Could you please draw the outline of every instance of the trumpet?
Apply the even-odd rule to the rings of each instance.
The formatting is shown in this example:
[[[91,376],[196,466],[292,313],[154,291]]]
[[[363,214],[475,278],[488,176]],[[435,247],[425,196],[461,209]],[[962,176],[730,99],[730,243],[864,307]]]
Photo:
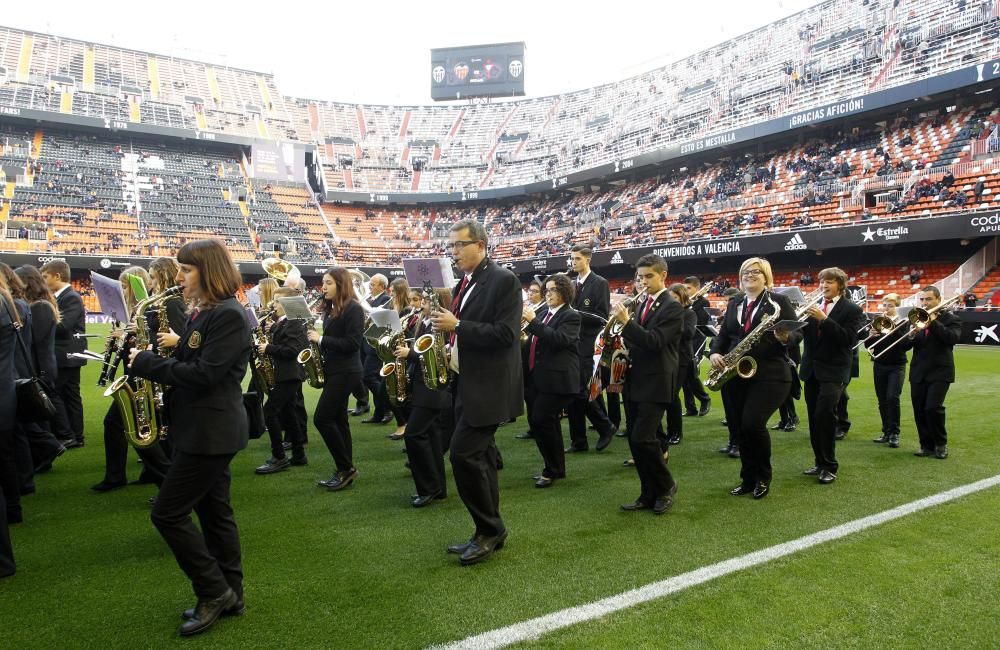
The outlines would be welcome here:
[[[702,297],[708,293],[714,288],[716,283],[713,281],[709,281],[703,285],[693,294],[688,298],[691,303]]]
[[[907,323],[911,326],[905,337],[901,336],[893,341],[887,346],[876,353],[870,353],[873,360],[877,359],[894,347],[903,339],[910,338],[929,327],[932,321],[936,318],[936,314],[954,305],[962,298],[964,294],[960,293],[928,310],[918,307],[911,308],[906,317],[891,329],[887,334],[893,333]]]
[[[801,305],[796,310],[796,319],[799,321],[805,321],[810,317],[806,314],[812,306],[817,305],[823,300],[823,290],[818,288],[805,296]]]

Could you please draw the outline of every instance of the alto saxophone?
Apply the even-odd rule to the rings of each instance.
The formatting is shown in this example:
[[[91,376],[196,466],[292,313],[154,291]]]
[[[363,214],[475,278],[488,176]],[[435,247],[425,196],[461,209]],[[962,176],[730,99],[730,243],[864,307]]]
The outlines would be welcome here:
[[[273,309],[262,314],[258,321],[258,326],[251,331],[252,348],[251,353],[253,365],[253,372],[258,384],[265,393],[269,392],[276,386],[276,376],[273,361],[268,355],[260,352],[258,346],[270,344],[270,338],[265,329],[265,322],[275,313]]]
[[[297,362],[303,366],[307,376],[307,381],[311,387],[320,389],[324,387],[325,383],[325,372],[323,368],[323,359],[320,347],[318,343],[310,343],[309,347],[301,350],[297,356]],[[309,305],[310,311],[322,300],[322,296]]]
[[[435,333],[427,333],[417,338],[414,342],[414,351],[418,355],[423,379],[426,386],[433,390],[440,390],[447,386],[449,381],[449,361],[443,332]],[[423,291],[424,300],[432,311],[437,299],[433,288],[425,287]]]
[[[124,347],[124,335],[120,336],[115,336],[115,331],[121,329],[121,323],[115,319],[112,325],[112,333],[109,334],[106,340],[101,371],[96,384],[100,387],[104,387],[109,382],[116,372],[118,364],[121,360],[120,350]]]
[[[712,368],[709,373],[704,383],[705,387],[711,390],[720,390],[723,385],[737,375],[745,380],[751,378],[756,374],[758,361],[748,354],[758,341],[776,322],[780,316],[780,307],[771,297],[769,292],[767,298],[773,309],[772,313],[765,314],[758,325],[750,332],[729,352],[723,356],[724,367],[720,369]]]

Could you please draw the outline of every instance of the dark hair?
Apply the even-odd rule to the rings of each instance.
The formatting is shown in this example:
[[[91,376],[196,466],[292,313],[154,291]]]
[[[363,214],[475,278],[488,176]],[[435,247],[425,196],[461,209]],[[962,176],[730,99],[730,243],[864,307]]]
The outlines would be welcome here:
[[[15,273],[22,282],[24,288],[23,293],[24,298],[29,304],[33,304],[37,302],[45,302],[51,306],[57,324],[61,318],[56,301],[37,268],[29,265],[24,265],[15,270]]]
[[[668,273],[668,268],[667,263],[661,256],[653,254],[645,254],[636,262],[635,267],[637,270],[641,267],[651,267],[655,272],[662,273]]]
[[[155,286],[156,292],[160,293],[176,284],[176,276],[178,272],[178,266],[175,260],[169,257],[161,257],[154,260],[149,267],[149,274]]]
[[[21,325],[21,320],[20,315],[7,286],[7,284],[2,274],[0,274],[0,300],[4,300],[9,311],[9,315],[17,325]]]
[[[451,290],[444,288],[436,288],[435,293],[439,306],[446,309],[450,308],[452,297]]]
[[[683,283],[676,283],[669,286],[668,288],[677,298],[682,307],[687,307],[689,304],[688,286]]]
[[[575,289],[572,281],[565,273],[558,273],[548,276],[545,280],[546,285],[550,282],[554,282],[556,290],[559,294],[564,304],[571,305],[575,295]]]
[[[352,274],[344,267],[335,266],[329,268],[323,275],[328,275],[334,280],[336,287],[336,294],[333,300],[323,299],[323,311],[325,315],[329,315],[333,313],[338,315],[342,313],[346,305],[350,302],[356,300],[356,295],[353,286]]]
[[[409,303],[409,298],[410,288],[405,278],[396,278],[391,281],[389,287],[392,293],[392,299],[394,307],[398,310],[405,309]]]
[[[696,276],[686,276],[683,281],[684,284],[693,286],[699,288],[701,287],[701,283],[700,279]]]
[[[228,249],[217,239],[202,239],[185,243],[178,252],[177,259],[179,264],[195,266],[198,270],[203,302],[212,305],[235,295],[242,284],[242,280]]]
[[[63,282],[69,283],[71,278],[69,265],[63,260],[51,260],[43,265],[40,270],[41,273],[52,275],[58,275]]]
[[[846,289],[848,278],[846,272],[837,267],[830,267],[824,269],[819,272],[818,277],[819,280],[834,280],[838,285],[841,293],[843,293]]]
[[[578,244],[573,246],[570,250],[571,253],[580,253],[584,257],[588,259],[592,258],[593,252],[592,248],[588,246],[582,244]]]
[[[925,286],[920,291],[930,293],[934,295],[936,299],[940,299],[941,295],[939,290],[936,286],[932,285]]]
[[[481,242],[488,247],[488,236],[485,227],[478,221],[470,219],[455,222],[450,229],[451,232],[458,232],[464,229],[468,229],[470,238],[474,241]]]
[[[24,284],[22,281],[6,263],[0,262],[0,275],[2,275],[13,298],[24,298]]]

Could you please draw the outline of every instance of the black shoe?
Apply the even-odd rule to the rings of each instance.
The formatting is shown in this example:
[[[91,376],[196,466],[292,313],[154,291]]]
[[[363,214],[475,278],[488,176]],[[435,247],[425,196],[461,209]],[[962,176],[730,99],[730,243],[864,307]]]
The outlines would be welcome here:
[[[707,400],[703,402],[702,401],[700,410],[698,411],[698,415],[703,417],[708,415],[711,409],[711,400]]]
[[[657,498],[654,503],[652,508],[654,515],[661,515],[667,512],[673,505],[675,495],[677,491],[678,485],[675,480],[668,492],[668,494],[662,497]]]
[[[372,416],[367,418],[362,419],[361,422],[367,424],[381,424],[384,416]]]
[[[230,607],[224,610],[221,615],[222,617],[237,616],[242,616],[245,612],[245,606],[243,600],[237,596],[236,602]],[[182,619],[187,620],[193,619],[195,616],[196,608],[191,608],[183,611],[181,615]]]
[[[196,607],[193,616],[180,626],[179,633],[183,636],[188,636],[200,633],[212,626],[225,611],[235,606],[239,600],[233,589],[227,589],[223,595],[213,600],[199,602]]]
[[[627,437],[628,433],[627,429],[621,429],[619,426],[617,433],[616,432],[616,437]]]
[[[282,443],[282,446],[283,450],[290,450],[292,447],[292,443],[287,441]]]
[[[294,456],[289,463],[293,466],[304,466],[308,465],[308,461],[307,457],[304,456],[296,458]]]
[[[106,481],[102,481],[90,487],[94,492],[107,492],[120,489],[126,486],[125,482],[115,483]]]
[[[653,506],[649,503],[640,499],[633,501],[635,502],[620,505],[620,509],[627,512],[630,511],[635,511],[649,509]]]
[[[731,451],[731,450],[733,446],[728,444],[716,450],[720,453],[727,454]]]
[[[20,496],[27,496],[36,493],[36,487],[34,483],[30,483],[22,486],[19,491]]]
[[[803,474],[809,476],[819,476],[821,472],[820,468],[815,465],[803,471]]]
[[[350,486],[357,477],[359,472],[354,468],[343,472],[339,471],[334,474],[328,481],[319,483],[331,491],[340,491]]]
[[[784,430],[788,424],[786,421],[781,421],[778,423],[770,427],[771,430]]]
[[[474,537],[469,539],[468,541],[462,542],[450,545],[447,547],[446,552],[452,554],[463,554],[473,542]]]
[[[668,445],[674,445],[681,444],[683,438],[679,435],[676,434],[669,437],[667,441]]]
[[[872,440],[873,443],[877,443],[881,444],[890,442],[891,436],[887,434],[883,433],[879,437]]]
[[[255,474],[262,475],[276,473],[289,469],[291,464],[288,458],[277,458],[271,457],[263,464],[255,469]]]
[[[528,431],[515,435],[515,438],[521,440],[526,440],[533,439],[535,437],[531,431]]]
[[[387,414],[382,418],[381,423],[382,424],[387,424],[393,421],[395,417],[391,414]]]
[[[617,428],[613,424],[610,429],[604,434],[600,436],[596,445],[596,451],[602,451],[608,447],[613,439],[613,438],[617,432]]]
[[[684,417],[694,417],[698,416],[698,411],[694,410],[687,410],[681,414]]]
[[[945,446],[940,446],[935,448],[934,453],[934,457],[937,459],[945,459],[949,456],[947,445],[943,445]]]
[[[727,455],[731,458],[737,459],[741,457],[740,449],[738,445],[732,445]]]
[[[754,490],[754,486],[746,484],[741,483],[741,484],[730,490],[729,494],[733,496],[740,496],[752,493]]]
[[[460,565],[467,566],[481,562],[488,558],[496,551],[502,548],[509,533],[506,531],[495,537],[475,536],[460,557]]]
[[[354,416],[359,416],[365,413],[368,413],[370,409],[368,405],[363,405],[365,406],[360,406],[353,409],[348,410],[349,415]]]
[[[424,507],[436,499],[442,498],[439,493],[438,494],[424,495],[415,495],[411,497],[411,505],[415,508],[420,508]]]
[[[725,427],[728,426],[728,422],[727,419],[724,419],[720,421],[720,424]]]
[[[836,474],[833,473],[827,470],[822,470],[818,476],[819,483],[824,484],[828,484],[833,483],[836,479]]]
[[[635,463],[634,458],[628,458],[630,459],[626,459],[623,463],[623,466],[628,467],[634,467]]]
[[[834,438],[838,441],[846,439],[847,431],[841,430],[836,430]]]
[[[150,507],[152,507],[156,505],[158,500],[157,496],[153,496],[148,498],[147,502]]]
[[[66,450],[65,446],[60,445],[57,450],[52,453],[50,457],[40,462],[34,469],[34,473],[37,474],[48,472],[52,467],[54,461],[63,454]]]
[[[82,441],[78,441],[74,439],[70,439],[68,440],[60,440],[60,443],[63,445],[64,449],[73,449],[83,447],[84,445]]]
[[[930,449],[922,448],[918,451],[914,452],[914,455],[920,457],[929,457],[933,455],[934,451]]]
[[[547,488],[552,486],[555,480],[554,478],[543,476],[539,476],[536,480],[534,484],[536,488]]]
[[[785,431],[791,432],[796,430],[799,423],[799,418],[795,417],[785,426]]]
[[[589,448],[585,447],[581,449],[571,445],[564,450],[564,453],[570,453],[587,452]]]
[[[754,487],[752,496],[754,500],[758,500],[766,496],[769,492],[769,483],[762,481],[758,481]]]
[[[899,448],[899,435],[891,435],[887,445],[891,448]]]

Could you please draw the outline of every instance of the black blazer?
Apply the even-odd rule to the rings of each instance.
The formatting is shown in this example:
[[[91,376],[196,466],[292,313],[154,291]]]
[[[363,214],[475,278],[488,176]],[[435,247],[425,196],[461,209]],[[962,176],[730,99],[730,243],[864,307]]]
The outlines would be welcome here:
[[[461,400],[465,418],[474,428],[500,424],[523,413],[523,381],[521,361],[520,324],[523,305],[520,283],[515,275],[487,257],[473,273],[463,305],[459,305],[460,324],[457,330],[458,357],[460,374],[456,384],[457,398]],[[454,289],[453,296],[457,296],[461,286],[460,282]]]
[[[18,378],[25,379],[32,377],[34,360],[25,355],[25,350],[30,356],[33,345],[33,329],[32,314],[27,302],[19,298],[14,298],[15,308],[21,323],[20,336],[23,346],[18,343],[15,347],[15,374]]]
[[[833,382],[847,384],[851,377],[853,348],[857,341],[858,333],[867,320],[861,308],[843,294],[829,312],[826,319],[820,323],[812,318],[806,319],[806,326],[802,329],[804,343],[800,374],[801,379],[806,380],[813,377],[820,382]]]
[[[166,392],[169,427],[168,435],[176,450],[189,454],[208,455],[231,455],[246,447],[248,440],[248,422],[242,398],[242,382],[250,355],[250,327],[243,308],[234,297],[228,297],[210,309],[202,310],[196,319],[190,320],[172,357],[162,358],[149,351],[139,353],[131,367],[131,373],[170,386]]]
[[[925,382],[945,382],[952,383],[956,380],[953,353],[953,347],[960,339],[962,330],[960,317],[950,312],[940,312],[923,333],[919,332],[911,339],[906,339],[896,346],[914,350],[910,366],[909,379],[910,383]]]
[[[533,341],[537,338],[535,353],[535,365],[531,375],[535,389],[540,392],[566,395],[570,394],[575,395],[580,392],[580,358],[578,346],[581,318],[578,312],[567,304],[561,307],[547,324],[543,324],[545,313],[537,317],[527,325],[526,331],[531,335],[525,347],[528,355]],[[524,371],[528,372],[527,360]]]
[[[324,373],[328,376],[334,373],[362,373],[362,367],[359,353],[363,339],[364,310],[356,301],[348,301],[341,314],[331,314],[324,319],[323,330],[320,346],[324,361]]]
[[[678,372],[683,374],[686,368],[693,363],[694,347],[694,342],[698,333],[696,329],[697,321],[697,315],[689,309],[683,309],[683,316],[681,333],[678,343]]]
[[[433,390],[427,387],[424,381],[419,358],[414,349],[415,340],[425,334],[432,333],[432,327],[429,321],[425,324],[421,318],[416,323],[413,332],[413,340],[410,345],[410,353],[406,359],[407,367],[407,376],[409,381],[412,406],[438,410],[452,407],[452,395],[447,385],[439,390]]]
[[[305,378],[304,368],[297,360],[299,353],[309,345],[306,333],[306,323],[302,320],[291,320],[287,318],[272,326],[270,332],[270,342],[266,348],[266,354],[272,358],[277,383],[289,381],[303,382]]]
[[[709,301],[704,296],[700,297],[691,304],[691,309],[694,313],[697,319],[697,325],[707,325],[710,320],[710,315],[708,310],[710,306]]]
[[[629,350],[630,365],[626,377],[628,400],[634,402],[669,403],[675,394],[678,368],[678,344],[683,323],[683,309],[678,301],[667,290],[654,301],[644,325],[639,322],[644,305],[640,304],[635,316],[625,325],[622,335]]]
[[[749,355],[757,361],[757,372],[752,380],[773,381],[792,381],[792,367],[789,361],[793,354],[789,348],[797,349],[803,335],[800,330],[790,333],[787,345],[780,343],[772,333],[765,333],[751,349]],[[729,301],[719,329],[719,335],[712,340],[711,354],[725,354],[738,344],[746,335],[738,320],[744,307],[744,299]],[[751,330],[759,324],[766,314],[771,314],[774,310],[767,297],[772,298],[779,308],[779,320],[795,320],[795,310],[787,297],[778,293],[765,291],[758,299],[763,301],[751,320]]]
[[[54,387],[58,372],[56,361],[55,347],[56,317],[51,305],[46,301],[37,301],[30,305],[32,339],[31,348],[36,372],[43,373],[47,380]]]
[[[904,341],[896,342],[900,338],[906,335],[911,325],[899,326],[894,333],[883,335],[870,335],[865,340],[865,347],[874,354],[878,354],[881,350],[888,350],[886,353],[872,359],[872,363],[885,366],[904,366],[907,362],[906,352],[908,348]],[[890,345],[894,346],[889,349]]]
[[[0,430],[10,431],[14,427],[16,412],[16,395],[14,387],[15,373],[15,358],[18,345],[14,325],[14,320],[10,317],[14,312],[15,307],[6,302],[6,309],[4,299],[0,297]]]
[[[572,306],[581,316],[580,341],[577,349],[580,355],[592,358],[594,354],[594,347],[596,336],[603,328],[610,312],[610,292],[609,285],[606,279],[591,271],[583,285],[577,289]]]
[[[82,352],[86,349],[86,340],[82,338],[74,338],[74,334],[85,334],[85,309],[80,295],[71,287],[67,287],[56,300],[60,313],[60,320],[56,327],[55,350],[57,367],[81,367],[87,363],[83,359],[72,359],[67,356],[69,353]]]

